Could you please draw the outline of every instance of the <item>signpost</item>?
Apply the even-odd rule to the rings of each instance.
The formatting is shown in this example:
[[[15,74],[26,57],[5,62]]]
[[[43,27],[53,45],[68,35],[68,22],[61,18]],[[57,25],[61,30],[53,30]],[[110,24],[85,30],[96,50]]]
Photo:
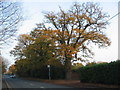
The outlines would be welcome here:
[[[48,72],[49,78],[50,81],[51,79],[50,69],[50,65],[47,65],[47,66],[49,70],[49,74]]]

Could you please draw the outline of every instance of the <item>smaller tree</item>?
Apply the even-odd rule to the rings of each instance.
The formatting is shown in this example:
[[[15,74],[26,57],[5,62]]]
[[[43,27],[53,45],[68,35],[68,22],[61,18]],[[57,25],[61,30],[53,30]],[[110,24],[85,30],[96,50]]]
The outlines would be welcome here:
[[[2,69],[1,73],[2,71],[2,75],[3,74],[6,72],[8,64],[9,64],[7,59],[3,58],[5,57],[0,56],[0,69]]]
[[[17,57],[16,60],[17,58],[16,64],[17,74],[21,76],[27,76],[36,77],[40,77],[47,78],[48,75],[47,70],[48,72],[47,66],[48,64],[51,65],[51,68],[55,68],[51,70],[52,74],[55,73],[56,73],[56,75],[52,75],[54,79],[55,78],[56,78],[60,76],[60,73],[60,72],[64,72],[64,66],[65,65],[61,64],[61,60],[56,56],[54,41],[48,38],[44,37],[45,35],[43,34],[46,34],[40,31],[35,29],[36,30],[34,30],[29,34],[24,34],[20,35],[18,45],[14,48],[15,49],[11,51],[11,54]],[[62,70],[63,71],[58,72],[56,71],[58,70]],[[62,74],[61,77],[63,77],[64,74]],[[41,75],[39,74],[42,73]]]
[[[15,66],[14,64],[10,66],[9,69],[9,73],[13,75],[14,74],[16,73],[16,64]]]
[[[91,66],[97,64],[94,60],[93,62],[89,62],[85,65],[87,66]]]
[[[6,71],[7,66],[6,66],[4,62],[2,62],[2,73],[3,75]]]

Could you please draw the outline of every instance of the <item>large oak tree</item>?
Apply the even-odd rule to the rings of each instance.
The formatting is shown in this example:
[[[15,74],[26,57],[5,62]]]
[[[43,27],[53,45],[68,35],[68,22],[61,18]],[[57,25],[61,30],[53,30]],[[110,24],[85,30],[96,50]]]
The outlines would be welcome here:
[[[111,42],[110,41],[108,37],[105,34],[103,30],[104,29],[106,29],[106,25],[108,24],[107,19],[109,16],[103,12],[102,11],[102,10],[97,3],[88,2],[86,3],[81,3],[83,4],[75,3],[74,3],[72,7],[68,10],[67,11],[63,10],[60,6],[60,11],[57,13],[50,11],[52,12],[49,12],[45,13],[46,20],[47,21],[38,25],[38,30],[40,30],[44,32],[47,38],[54,40],[56,44],[56,48],[58,52],[59,56],[60,54],[62,59],[63,58],[65,64],[66,70],[66,79],[71,79],[71,63],[74,58],[76,58],[76,60],[81,60],[84,58],[77,56],[78,51],[79,52],[83,52],[84,53],[83,57],[90,57],[94,54],[93,53],[89,47],[87,46],[91,43],[97,44],[100,47],[105,47],[109,46]]]

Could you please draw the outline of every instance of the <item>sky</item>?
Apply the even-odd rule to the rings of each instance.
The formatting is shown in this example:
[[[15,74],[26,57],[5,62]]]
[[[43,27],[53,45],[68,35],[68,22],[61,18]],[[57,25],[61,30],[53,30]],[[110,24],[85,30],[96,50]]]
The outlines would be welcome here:
[[[101,8],[103,8],[103,12],[105,12],[110,15],[110,18],[114,16],[114,15],[118,13],[118,1],[120,0],[49,0],[51,1],[45,0],[20,0],[22,1],[23,15],[26,17],[24,21],[22,21],[22,25],[19,27],[17,35],[24,34],[28,33],[35,28],[37,23],[39,23],[43,22],[44,18],[44,16],[43,12],[47,11],[51,11],[58,12],[60,6],[65,10],[69,9],[73,2],[77,1],[78,2],[85,2],[90,1],[99,3]],[[99,49],[97,46],[92,46],[92,50],[95,54],[94,58],[90,61],[98,61],[109,62],[114,61],[118,59],[118,16],[116,16],[109,21],[110,23],[105,31],[106,34],[110,39],[112,43],[111,42],[111,46],[104,48]],[[2,46],[5,47],[1,50],[2,56],[6,58],[11,63],[9,64],[13,64],[15,60],[14,61],[14,57],[9,55],[10,50],[12,50],[17,43],[17,41],[11,40],[13,42],[8,45]]]

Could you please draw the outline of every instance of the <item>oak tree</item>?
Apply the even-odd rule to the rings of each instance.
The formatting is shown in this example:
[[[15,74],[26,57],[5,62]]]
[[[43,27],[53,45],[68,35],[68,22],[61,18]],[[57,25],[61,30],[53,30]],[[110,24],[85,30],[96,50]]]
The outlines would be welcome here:
[[[66,79],[71,79],[71,64],[73,60],[74,59],[79,60],[83,60],[83,58],[88,57],[92,57],[94,53],[91,50],[88,46],[89,44],[94,43],[94,44],[99,46],[100,47],[105,47],[109,46],[111,42],[104,32],[103,29],[106,29],[106,25],[108,25],[107,19],[109,16],[105,13],[102,10],[97,3],[88,2],[86,3],[81,3],[83,4],[75,3],[74,3],[72,7],[68,10],[67,11],[63,10],[60,6],[60,11],[57,13],[50,11],[52,12],[49,12],[45,13],[46,22],[39,24],[38,25],[38,30],[39,30],[44,33],[44,37],[49,39],[54,40],[55,44],[56,44],[57,54],[61,55],[61,58],[64,62],[66,69]],[[78,56],[78,52],[81,52],[85,54],[80,56]]]

